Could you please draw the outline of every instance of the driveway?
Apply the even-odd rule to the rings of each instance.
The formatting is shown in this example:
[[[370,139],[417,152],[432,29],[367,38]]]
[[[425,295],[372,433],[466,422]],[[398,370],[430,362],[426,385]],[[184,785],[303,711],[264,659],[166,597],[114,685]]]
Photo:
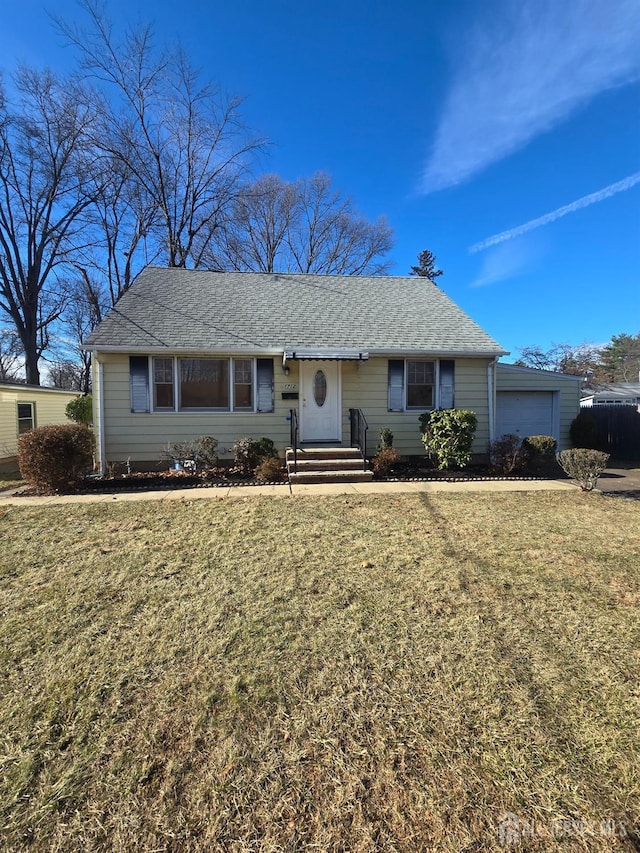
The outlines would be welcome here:
[[[598,481],[597,488],[604,493],[613,493],[617,494],[624,493],[628,497],[634,497],[640,499],[640,460],[628,461],[619,461],[613,460],[612,463],[600,477]]]

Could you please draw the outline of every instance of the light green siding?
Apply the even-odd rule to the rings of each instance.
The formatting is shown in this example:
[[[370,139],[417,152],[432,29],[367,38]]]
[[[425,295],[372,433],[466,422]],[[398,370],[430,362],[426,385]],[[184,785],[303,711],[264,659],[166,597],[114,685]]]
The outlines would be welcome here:
[[[375,451],[380,430],[384,427],[390,428],[394,435],[394,445],[402,456],[424,454],[424,447],[420,439],[419,411],[399,412],[389,412],[387,383],[388,369],[388,359],[375,357],[365,362],[345,362],[342,369],[343,383],[343,408],[344,412],[343,433],[344,442],[348,443],[350,433],[348,416],[349,407],[361,408],[369,425],[368,451],[371,456]],[[486,453],[488,438],[488,411],[487,366],[490,362],[486,359],[455,359],[455,407],[461,409],[469,409],[475,412],[478,418],[478,427],[474,442],[474,453]]]
[[[579,411],[581,378],[532,369],[522,368],[499,363],[496,367],[496,385],[497,391],[544,391],[553,393],[557,402],[559,431],[558,440],[558,449],[572,447],[569,432],[571,423]]]
[[[0,385],[0,463],[15,459],[17,454],[18,424],[17,403],[32,403],[35,411],[35,426],[69,422],[65,414],[65,409],[68,402],[78,396],[78,393],[29,386]]]
[[[220,456],[230,458],[230,448],[235,440],[247,436],[258,438],[265,435],[271,438],[282,452],[288,444],[290,432],[288,417],[290,402],[282,399],[283,384],[297,382],[297,371],[292,370],[289,376],[285,376],[278,358],[274,358],[275,411],[271,413],[205,412],[131,413],[128,355],[100,354],[99,358],[103,365],[103,379],[105,459],[109,463],[130,461],[145,463],[158,463],[163,449],[168,443],[191,440],[203,435],[215,436],[218,440],[220,449],[228,450]],[[97,418],[96,439],[99,439],[100,422]]]
[[[244,436],[269,436],[281,452],[290,444],[289,408],[298,407],[298,400],[282,400],[283,392],[299,391],[299,371],[297,361],[288,362],[289,374],[284,374],[279,357],[274,357],[274,391],[275,411],[271,413],[248,413],[218,412],[132,413],[130,404],[129,361],[128,354],[103,354],[99,356],[103,365],[104,387],[104,410],[105,460],[110,463],[127,461],[150,465],[159,461],[162,450],[170,442],[190,440],[202,435],[214,435],[227,453],[221,453],[221,458],[230,458],[230,448],[235,440]],[[420,440],[419,412],[388,412],[388,358],[372,357],[366,362],[341,362],[342,390],[342,444],[348,446],[350,439],[349,408],[361,408],[369,424],[368,449],[370,456],[375,452],[380,430],[387,426],[394,432],[394,444],[401,455],[423,455],[424,448]],[[487,367],[490,359],[455,359],[455,407],[474,410],[478,417],[478,427],[473,452],[485,453],[489,437],[488,415]],[[96,437],[99,437],[99,414],[96,414]],[[94,385],[97,389],[97,371],[94,371]]]

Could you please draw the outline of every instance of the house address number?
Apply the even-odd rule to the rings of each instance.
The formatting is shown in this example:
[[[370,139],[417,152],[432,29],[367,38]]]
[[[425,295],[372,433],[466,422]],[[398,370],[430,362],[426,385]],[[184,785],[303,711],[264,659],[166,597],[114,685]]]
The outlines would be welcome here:
[[[284,383],[282,387],[283,392],[284,391],[296,391],[299,389],[298,388],[297,384],[293,383]]]

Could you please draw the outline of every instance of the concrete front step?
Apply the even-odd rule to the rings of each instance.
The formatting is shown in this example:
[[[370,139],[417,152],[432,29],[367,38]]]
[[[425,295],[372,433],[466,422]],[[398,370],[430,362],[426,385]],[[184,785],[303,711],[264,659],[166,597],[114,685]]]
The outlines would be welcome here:
[[[303,484],[326,483],[370,482],[374,474],[370,471],[357,470],[345,471],[307,471],[301,472],[299,467],[298,473],[289,472],[289,480],[291,484],[301,483]]]
[[[363,482],[372,480],[372,472],[364,470],[364,460],[361,451],[355,448],[329,447],[311,448],[298,449],[296,470],[293,450],[289,449],[286,454],[286,462],[290,483],[314,483]]]
[[[358,459],[362,460],[362,452],[357,448],[338,447],[312,448],[302,448],[298,447],[298,461],[315,459],[316,460],[345,459]],[[286,452],[286,461],[292,461],[294,456],[293,450],[289,449]]]
[[[297,465],[298,472],[303,471],[311,471],[315,470],[320,471],[359,470],[363,470],[364,466],[362,457],[358,458],[311,459],[298,456]],[[293,457],[287,461],[287,466],[289,470],[294,470],[294,460]]]

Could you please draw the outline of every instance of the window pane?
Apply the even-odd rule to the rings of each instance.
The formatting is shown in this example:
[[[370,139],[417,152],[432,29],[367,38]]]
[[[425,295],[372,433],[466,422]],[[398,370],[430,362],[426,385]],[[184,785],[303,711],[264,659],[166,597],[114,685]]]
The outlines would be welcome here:
[[[34,427],[33,407],[33,403],[17,403],[18,421],[18,433],[20,436]]]
[[[252,379],[253,369],[253,363],[251,359],[234,359],[234,409],[253,410],[253,404]]]
[[[153,365],[154,387],[154,409],[174,409],[173,367],[173,359],[169,358],[153,358]]]
[[[433,389],[435,370],[435,364],[431,361],[407,361],[407,408],[432,408],[434,397]]]
[[[188,358],[180,360],[180,404],[182,409],[229,408],[229,359],[199,359]]]

